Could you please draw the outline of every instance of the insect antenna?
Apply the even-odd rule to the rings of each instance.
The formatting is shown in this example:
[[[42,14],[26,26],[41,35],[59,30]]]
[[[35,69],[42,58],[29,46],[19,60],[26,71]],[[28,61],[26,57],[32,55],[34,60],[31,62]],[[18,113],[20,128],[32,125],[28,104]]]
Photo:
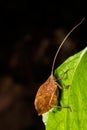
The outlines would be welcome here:
[[[74,30],[81,24],[82,24],[82,23],[85,19],[84,17],[78,24],[73,27],[65,37],[61,43],[54,57],[53,63],[52,66],[51,75],[53,75],[54,67],[57,56],[60,50],[67,39]]]

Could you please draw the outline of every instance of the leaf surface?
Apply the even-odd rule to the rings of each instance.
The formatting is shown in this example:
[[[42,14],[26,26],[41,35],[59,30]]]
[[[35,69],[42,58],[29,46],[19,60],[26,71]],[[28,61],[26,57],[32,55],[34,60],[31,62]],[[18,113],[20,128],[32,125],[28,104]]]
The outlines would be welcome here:
[[[61,105],[62,106],[70,106],[72,110],[71,112],[69,108],[65,108],[57,109],[59,108],[54,108],[47,112],[48,113],[43,114],[43,121],[45,125],[46,130],[86,130],[87,128],[87,46],[85,49],[78,53],[73,56],[72,56],[66,60],[63,64],[56,69],[54,74],[57,79],[60,77],[62,77],[62,80],[60,80],[60,83],[63,88],[62,92],[61,93],[60,98],[58,101]],[[64,86],[68,86],[69,84],[69,87],[67,88]]]

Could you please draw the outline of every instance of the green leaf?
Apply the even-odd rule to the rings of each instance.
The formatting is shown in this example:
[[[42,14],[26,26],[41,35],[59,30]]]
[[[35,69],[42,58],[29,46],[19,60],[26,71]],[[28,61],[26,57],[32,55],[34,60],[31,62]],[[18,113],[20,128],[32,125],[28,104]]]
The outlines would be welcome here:
[[[63,89],[61,94],[60,99],[58,102],[60,102],[61,106],[70,106],[72,110],[71,112],[69,108],[65,108],[57,109],[59,108],[54,108],[49,111],[41,116],[43,117],[43,121],[45,125],[46,130],[86,130],[87,128],[87,46],[85,49],[78,53],[73,56],[72,56],[65,61],[61,66],[56,69],[54,74],[56,78],[61,77],[63,77],[63,79],[59,81],[62,87],[69,85],[71,85],[67,88]]]

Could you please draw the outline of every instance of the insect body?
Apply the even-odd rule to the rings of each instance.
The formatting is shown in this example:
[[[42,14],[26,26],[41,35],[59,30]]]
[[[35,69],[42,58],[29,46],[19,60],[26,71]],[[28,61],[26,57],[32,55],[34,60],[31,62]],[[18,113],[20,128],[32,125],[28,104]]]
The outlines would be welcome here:
[[[36,95],[34,104],[35,106],[36,111],[37,109],[38,115],[42,115],[44,113],[48,111],[52,108],[55,107],[56,104],[58,99],[59,93],[59,89],[57,89],[62,87],[56,82],[54,75],[53,77],[53,71],[56,58],[62,46],[71,33],[83,22],[85,18],[84,18],[75,26],[74,26],[66,36],[59,47],[56,53],[53,61],[51,74],[45,83],[42,84],[38,90]]]
[[[35,107],[38,113],[38,115],[41,115],[49,110],[55,105],[56,105],[58,97],[57,85],[53,76],[52,74],[47,80],[46,82],[42,84],[38,90],[35,101]]]

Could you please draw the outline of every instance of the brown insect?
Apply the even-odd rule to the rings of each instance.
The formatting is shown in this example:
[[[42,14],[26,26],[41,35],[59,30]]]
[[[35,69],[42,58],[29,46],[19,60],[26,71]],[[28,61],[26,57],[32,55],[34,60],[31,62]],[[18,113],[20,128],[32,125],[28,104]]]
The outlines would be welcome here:
[[[62,46],[71,33],[83,22],[85,18],[83,18],[77,25],[73,27],[70,31],[65,37],[58,49],[56,53],[53,61],[51,74],[47,80],[46,79],[45,83],[42,84],[38,90],[36,95],[34,104],[35,106],[36,111],[37,109],[38,115],[41,115],[45,113],[51,109],[51,108],[55,107],[58,99],[59,93],[59,89],[63,88],[56,82],[56,81],[55,77],[53,75],[54,65],[58,54]],[[57,106],[60,108],[63,106]]]

